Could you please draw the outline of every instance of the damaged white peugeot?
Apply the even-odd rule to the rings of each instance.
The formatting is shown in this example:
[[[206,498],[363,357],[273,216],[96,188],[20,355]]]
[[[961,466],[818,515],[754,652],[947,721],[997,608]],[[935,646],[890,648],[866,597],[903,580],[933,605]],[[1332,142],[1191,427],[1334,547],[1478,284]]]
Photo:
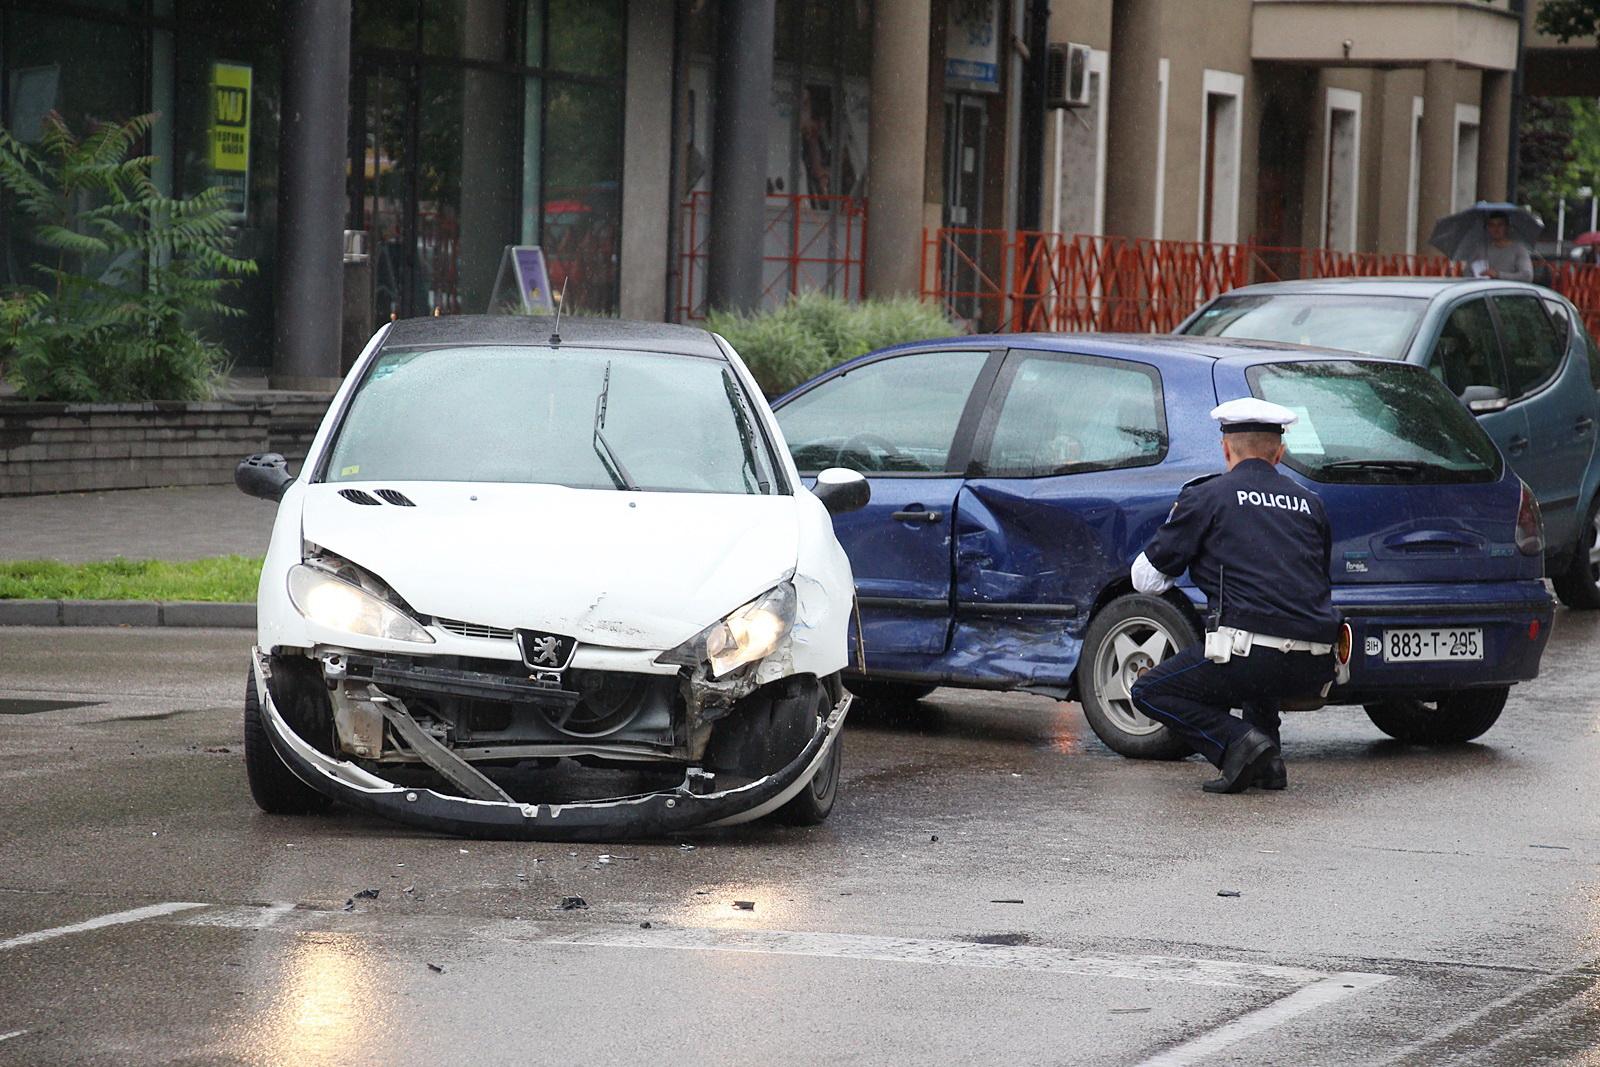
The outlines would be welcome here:
[[[640,838],[773,815],[790,823],[815,824],[829,815],[839,790],[840,730],[851,700],[841,685],[853,604],[852,574],[829,517],[866,504],[868,483],[856,472],[824,470],[811,490],[800,481],[769,408],[741,360],[719,336],[688,327],[595,320],[463,316],[392,322],[373,338],[334,399],[297,478],[275,453],[245,459],[235,477],[244,492],[280,502],[258,592],[258,640],[245,697],[245,754],[251,794],[268,813],[308,813],[335,801],[419,827],[457,834],[546,840]],[[651,789],[595,799],[595,779],[654,783]]]

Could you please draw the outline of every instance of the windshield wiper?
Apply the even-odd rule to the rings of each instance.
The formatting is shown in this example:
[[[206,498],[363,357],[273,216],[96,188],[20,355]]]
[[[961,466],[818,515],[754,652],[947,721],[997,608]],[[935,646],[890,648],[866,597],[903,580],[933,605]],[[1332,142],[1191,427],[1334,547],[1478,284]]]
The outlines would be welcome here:
[[[1461,472],[1441,465],[1423,461],[1396,459],[1354,459],[1325,464],[1320,468],[1325,471],[1336,471],[1340,470],[1390,472],[1409,474],[1415,476],[1426,474],[1456,474]]]
[[[732,407],[744,455],[744,465],[757,480],[757,488],[762,496],[771,492],[771,482],[761,476],[755,449],[754,432],[742,394],[729,369],[723,368],[721,375],[725,392]],[[746,478],[747,489],[749,484]]]
[[[618,490],[637,490],[637,485],[633,481],[604,436],[602,430],[605,423],[608,403],[611,364],[609,360],[605,368],[602,388],[596,400],[596,410],[594,422],[592,445]]]

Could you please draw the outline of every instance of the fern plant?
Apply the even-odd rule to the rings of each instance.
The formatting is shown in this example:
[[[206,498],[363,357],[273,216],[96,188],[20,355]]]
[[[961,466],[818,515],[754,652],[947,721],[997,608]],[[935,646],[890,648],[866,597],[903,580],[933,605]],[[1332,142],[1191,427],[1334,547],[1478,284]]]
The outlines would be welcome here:
[[[154,113],[100,126],[84,137],[75,136],[57,113],[46,118],[37,151],[0,126],[0,185],[9,196],[12,212],[32,222],[32,240],[49,253],[50,261],[33,264],[43,284],[13,287],[0,297],[0,367],[23,399],[96,402],[204,398],[226,365],[225,351],[200,331],[207,317],[243,314],[223,300],[228,289],[257,268],[253,261],[232,256],[232,219],[221,188],[186,198],[165,197],[151,180],[152,156],[130,154],[155,123]]]

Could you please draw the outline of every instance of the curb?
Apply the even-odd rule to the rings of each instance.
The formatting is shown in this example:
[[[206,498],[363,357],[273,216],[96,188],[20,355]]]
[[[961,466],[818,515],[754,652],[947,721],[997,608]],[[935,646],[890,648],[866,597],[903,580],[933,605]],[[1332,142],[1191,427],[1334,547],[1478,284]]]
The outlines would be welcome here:
[[[250,603],[60,600],[0,600],[0,626],[70,626],[232,628],[249,629],[256,627],[256,604]]]

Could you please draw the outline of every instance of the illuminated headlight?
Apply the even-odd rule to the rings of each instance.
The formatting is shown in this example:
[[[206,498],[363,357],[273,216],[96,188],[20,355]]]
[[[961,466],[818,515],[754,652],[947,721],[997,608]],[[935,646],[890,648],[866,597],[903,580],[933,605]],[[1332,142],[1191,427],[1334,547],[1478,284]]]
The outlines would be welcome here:
[[[355,585],[314,567],[299,564],[289,570],[287,585],[290,598],[296,609],[308,620],[330,629],[377,638],[406,642],[433,643],[434,639],[422,626],[395,607]]]
[[[721,677],[746,664],[761,660],[774,652],[791,630],[795,616],[796,596],[793,584],[784,583],[737,609],[683,644],[659,656],[659,661],[692,666],[708,662],[712,677]]]

